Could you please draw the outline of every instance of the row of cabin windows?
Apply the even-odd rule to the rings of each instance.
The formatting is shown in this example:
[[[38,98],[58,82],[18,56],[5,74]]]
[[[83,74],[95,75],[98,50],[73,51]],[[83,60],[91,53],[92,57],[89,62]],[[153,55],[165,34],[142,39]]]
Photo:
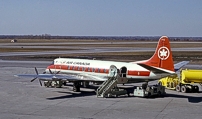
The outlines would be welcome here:
[[[107,73],[110,71],[106,69],[95,68],[85,67],[73,66],[69,66],[68,64],[67,68],[68,70],[72,70],[83,71],[94,72],[96,72],[101,73],[99,72]]]

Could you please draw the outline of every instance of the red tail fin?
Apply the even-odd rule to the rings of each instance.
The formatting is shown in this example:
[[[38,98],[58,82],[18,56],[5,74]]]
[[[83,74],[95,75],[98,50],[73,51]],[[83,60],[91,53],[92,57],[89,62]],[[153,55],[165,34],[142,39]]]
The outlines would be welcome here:
[[[174,71],[174,66],[173,61],[172,54],[170,46],[169,40],[167,36],[162,36],[159,40],[158,44],[156,48],[156,50],[154,54],[150,59],[145,62],[142,63],[148,65],[150,66],[153,66],[165,69],[172,71]]]

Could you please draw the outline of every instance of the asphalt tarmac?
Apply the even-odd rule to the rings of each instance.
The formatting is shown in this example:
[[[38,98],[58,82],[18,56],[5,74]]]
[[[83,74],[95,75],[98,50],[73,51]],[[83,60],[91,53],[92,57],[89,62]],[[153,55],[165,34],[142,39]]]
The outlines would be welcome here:
[[[116,98],[97,98],[95,94],[94,88],[88,89],[82,88],[80,93],[72,92],[72,88],[71,84],[62,88],[49,88],[41,87],[38,81],[30,82],[31,79],[17,78],[12,75],[17,74],[31,74],[35,73],[34,67],[37,67],[39,72],[43,72],[48,64],[52,62],[40,61],[6,61],[0,60],[0,77],[1,75],[0,84],[0,119],[40,119],[65,119],[69,118],[84,119],[114,119],[112,118],[121,119],[172,119],[176,118],[187,119],[202,119],[202,112],[201,114],[202,107],[202,90],[200,86],[200,93],[181,93],[169,90],[166,90],[167,94],[165,97],[155,98],[144,98],[134,97],[131,93],[131,97],[123,96]],[[132,84],[128,84],[128,86],[133,86]]]

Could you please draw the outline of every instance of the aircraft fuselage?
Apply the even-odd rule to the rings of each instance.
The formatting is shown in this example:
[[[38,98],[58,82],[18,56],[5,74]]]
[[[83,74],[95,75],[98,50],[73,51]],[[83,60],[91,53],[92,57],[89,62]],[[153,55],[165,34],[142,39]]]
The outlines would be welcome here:
[[[123,81],[131,82],[131,83],[136,82],[143,82],[148,81],[155,80],[168,75],[168,73],[162,74],[155,74],[151,71],[150,71],[139,65],[134,63],[117,62],[111,61],[107,61],[93,60],[81,59],[61,58],[56,58],[53,63],[47,67],[46,72],[50,72],[49,71],[50,68],[52,72],[56,72],[61,71],[59,72],[63,74],[82,75],[80,78],[84,80],[86,80],[95,81],[90,79],[85,79],[85,75],[89,75],[94,76],[97,78],[99,77],[100,79],[98,80],[102,80],[104,81],[108,79],[109,75],[109,69],[111,65],[112,65],[116,66],[119,71],[120,79],[121,77]],[[119,82],[122,83],[124,82]]]

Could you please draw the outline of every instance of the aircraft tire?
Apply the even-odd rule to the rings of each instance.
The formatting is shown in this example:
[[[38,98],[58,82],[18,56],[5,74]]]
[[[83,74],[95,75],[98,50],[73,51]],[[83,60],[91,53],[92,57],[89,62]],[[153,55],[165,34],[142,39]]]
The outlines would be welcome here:
[[[76,92],[80,92],[80,82],[74,82],[73,85],[73,91]]]
[[[51,81],[46,81],[48,82],[44,82],[44,86],[47,87],[51,87]]]
[[[48,83],[44,81],[44,86],[47,87],[48,87],[47,84]]]
[[[73,86],[73,91],[76,92],[80,92],[80,87],[76,86]]]

